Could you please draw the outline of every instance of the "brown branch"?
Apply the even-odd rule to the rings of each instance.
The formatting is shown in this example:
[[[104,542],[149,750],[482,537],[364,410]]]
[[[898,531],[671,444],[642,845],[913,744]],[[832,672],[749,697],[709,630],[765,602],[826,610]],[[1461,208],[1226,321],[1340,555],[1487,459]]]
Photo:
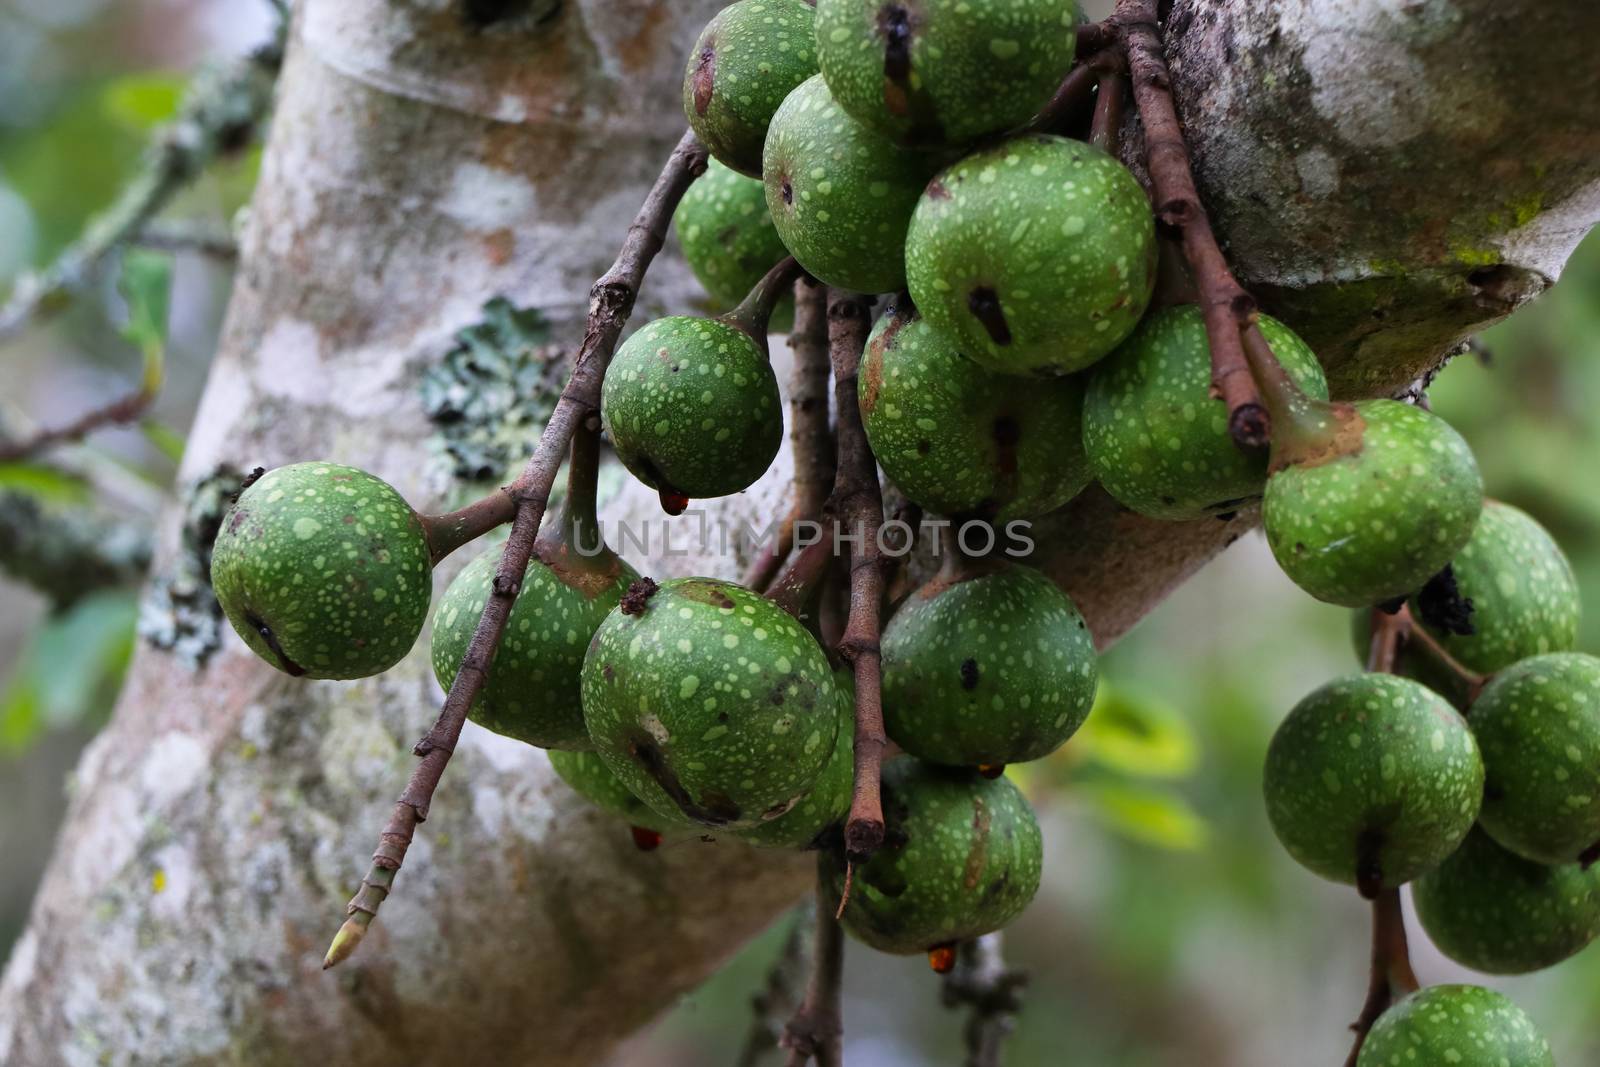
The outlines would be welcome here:
[[[814,1060],[819,1067],[842,1067],[842,1032],[841,989],[844,943],[843,931],[835,917],[830,902],[821,897],[826,881],[820,874],[824,859],[819,855],[819,870],[815,911],[816,925],[811,976],[804,1002],[786,1027],[781,1046],[789,1051],[785,1067],[800,1067]]]
[[[761,990],[751,998],[751,1027],[737,1062],[738,1067],[756,1067],[767,1052],[780,1047],[789,1020],[795,1016],[803,1002],[803,987],[812,964],[817,905],[814,897],[797,907],[789,920],[789,929],[783,944],[768,970]]]
[[[1119,32],[1115,23],[1111,18],[1102,21],[1079,26],[1076,30],[1076,54],[1081,59],[1116,44],[1119,39]]]
[[[1108,71],[1100,75],[1097,84],[1095,109],[1091,123],[1089,139],[1091,143],[1114,156],[1118,156],[1125,115],[1126,93],[1128,78],[1125,71]]]
[[[1457,676],[1467,687],[1467,702],[1469,706],[1474,703],[1491,676],[1480,673],[1464,665],[1445,649],[1441,643],[1423,627],[1412,620],[1406,635],[1407,641],[1440,666]],[[1403,608],[1401,614],[1409,616],[1409,608]]]
[[[1003,1042],[1014,1030],[1016,1014],[1021,1010],[1021,992],[1028,982],[1027,973],[1006,968],[1002,950],[1002,934],[995,932],[959,946],[956,967],[943,977],[942,1001],[949,1008],[968,1006],[972,1010],[964,1029],[967,1052],[966,1067],[1001,1067]]]
[[[492,591],[436,722],[413,749],[420,759],[381,836],[371,868],[347,909],[348,917],[329,948],[323,967],[331,967],[352,954],[390,890],[418,823],[426,819],[430,802],[463,728],[467,713],[484,684],[510,610],[527,568],[557,471],[579,424],[599,410],[602,381],[622,329],[632,309],[647,268],[663,244],[669,219],[687,187],[706,167],[707,153],[690,132],[683,134],[633,222],[615,263],[591,288],[589,317],[572,373],[524,470],[507,491],[516,502],[516,515],[494,579]]]
[[[789,391],[790,426],[789,434],[794,464],[792,483],[793,503],[776,534],[746,572],[744,586],[761,591],[768,586],[793,548],[796,522],[818,519],[835,477],[827,388],[830,370],[828,339],[826,287],[805,276],[795,284],[795,320],[788,344],[795,351]]]
[[[1211,351],[1213,392],[1228,405],[1230,434],[1239,448],[1263,448],[1270,438],[1270,424],[1245,357],[1241,332],[1257,320],[1256,301],[1235,279],[1218,245],[1194,182],[1189,154],[1175,106],[1157,17],[1158,0],[1118,0],[1114,20],[1120,29],[1132,77],[1134,98],[1144,129],[1147,162],[1158,224],[1178,236],[1198,288]]]
[[[23,438],[13,441],[0,441],[0,462],[15,462],[29,457],[51,446],[80,440],[92,432],[110,425],[131,423],[139,418],[156,398],[155,390],[141,388],[110,403],[92,410],[63,426],[42,428]]]
[[[1350,1028],[1358,1035],[1344,1067],[1355,1067],[1362,1047],[1373,1024],[1398,998],[1417,990],[1419,985],[1410,961],[1409,950],[1402,909],[1400,892],[1398,888],[1383,891],[1373,902],[1373,933],[1369,987],[1365,1002],[1357,1019]]]
[[[854,668],[856,692],[854,793],[844,835],[847,853],[853,863],[871,855],[882,843],[884,828],[880,791],[881,764],[886,743],[881,701],[880,617],[883,583],[878,539],[884,516],[877,469],[861,420],[858,403],[858,370],[870,324],[867,299],[832,289],[828,309],[830,352],[834,373],[837,420],[838,472],[831,506],[850,541],[850,611],[839,652]]]

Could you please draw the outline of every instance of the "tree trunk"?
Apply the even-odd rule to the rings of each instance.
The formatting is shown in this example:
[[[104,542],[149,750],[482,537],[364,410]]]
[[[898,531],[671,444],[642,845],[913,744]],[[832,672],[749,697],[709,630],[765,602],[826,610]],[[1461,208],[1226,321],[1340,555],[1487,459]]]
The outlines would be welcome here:
[[[690,840],[639,854],[619,824],[588,809],[555,780],[542,753],[469,727],[389,902],[356,958],[332,973],[318,965],[439,698],[421,650],[384,677],[349,684],[305,683],[271,672],[232,638],[200,672],[150,647],[140,650],[112,722],[83,757],[58,851],[0,986],[0,1060],[22,1064],[589,1063],[705,976],[805,887],[809,860]],[[476,0],[302,0],[225,335],[185,459],[186,475],[324,456],[373,468],[423,508],[446,493],[418,398],[417,375],[496,292],[542,308],[564,340],[575,341],[589,283],[605,269],[644,190],[681,128],[676,87],[684,54],[717,0]],[[1244,281],[1314,342],[1344,394],[1389,392],[1435,362],[1453,342],[1546,287],[1600,209],[1600,75],[1588,52],[1600,37],[1600,9],[1585,0],[1179,0],[1174,11],[1174,79],[1207,196]],[[1122,512],[1096,490],[1042,526],[1040,560],[1082,604],[1102,644],[1121,633],[1253,520],[1157,525]],[[685,304],[685,272],[664,260],[647,280],[640,315]],[[725,518],[773,516],[786,468],[716,511]],[[645,572],[737,573],[737,559],[705,555],[637,560]],[[178,551],[174,514],[159,569]]]

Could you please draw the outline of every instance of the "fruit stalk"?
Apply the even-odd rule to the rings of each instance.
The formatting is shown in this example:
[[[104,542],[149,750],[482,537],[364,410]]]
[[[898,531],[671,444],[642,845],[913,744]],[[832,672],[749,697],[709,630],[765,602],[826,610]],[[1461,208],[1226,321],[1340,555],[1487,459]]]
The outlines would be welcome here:
[[[833,366],[837,417],[838,473],[832,502],[846,535],[851,536],[849,616],[839,650],[854,669],[856,689],[854,794],[845,830],[846,853],[856,862],[869,856],[883,843],[884,825],[881,797],[881,763],[887,743],[881,701],[880,616],[883,584],[878,537],[883,521],[883,505],[876,465],[861,421],[858,394],[858,371],[870,325],[867,298],[831,289],[828,308],[830,355]]]
[[[467,712],[481,690],[529,561],[558,468],[579,425],[598,411],[603,376],[651,261],[663,246],[670,216],[689,185],[706,169],[707,153],[692,134],[686,132],[677,144],[632,223],[615,262],[591,288],[589,315],[573,370],[525,468],[508,491],[516,503],[516,516],[494,580],[495,585],[435,724],[413,749],[420,758],[383,831],[368,874],[347,907],[347,918],[324,959],[324,969],[335,965],[352,954],[391,888],[418,823],[425,820],[431,800],[463,728]]]
[[[510,487],[498,487],[486,496],[458,510],[440,515],[425,515],[420,517],[424,530],[432,562],[436,565],[457,549],[496,528],[514,520],[516,516],[516,502]]]
[[[829,420],[828,383],[831,368],[828,352],[826,287],[802,276],[795,284],[795,320],[788,343],[795,354],[789,389],[789,435],[794,464],[791,507],[774,536],[747,571],[742,585],[758,591],[768,588],[793,547],[796,521],[817,519],[833,485],[835,470],[832,435]]]
[[[1411,965],[1399,889],[1384,890],[1373,902],[1373,937],[1368,995],[1359,1015],[1352,1027],[1356,1034],[1355,1042],[1344,1067],[1355,1067],[1367,1035],[1378,1018],[1397,1000],[1421,987]]]
[[[1270,439],[1270,422],[1244,354],[1241,331],[1254,323],[1257,312],[1255,300],[1235,279],[1218,245],[1196,187],[1184,135],[1176,111],[1159,26],[1156,0],[1119,0],[1113,18],[1119,28],[1132,77],[1134,100],[1144,128],[1147,162],[1159,225],[1178,234],[1199,291],[1212,356],[1213,388],[1228,406],[1230,436],[1241,449],[1263,448]]]
[[[743,331],[753,338],[764,355],[768,355],[768,328],[772,313],[779,300],[790,291],[803,271],[793,256],[787,256],[771,268],[756,284],[736,308],[722,317],[722,321]]]
[[[822,898],[824,882],[819,875],[815,913],[816,922],[811,974],[803,1002],[785,1028],[781,1044],[788,1052],[786,1067],[802,1067],[813,1059],[819,1067],[839,1067],[842,1063],[842,1029],[841,990],[844,944],[843,929],[835,917],[833,903]]]

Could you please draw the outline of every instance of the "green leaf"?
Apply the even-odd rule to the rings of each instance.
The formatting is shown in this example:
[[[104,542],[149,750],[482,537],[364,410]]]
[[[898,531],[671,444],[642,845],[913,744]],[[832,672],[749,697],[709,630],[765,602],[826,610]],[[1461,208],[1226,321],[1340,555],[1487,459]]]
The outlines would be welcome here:
[[[1170,779],[1188,777],[1199,763],[1199,744],[1188,720],[1174,709],[1146,695],[1109,685],[1103,681],[1088,719],[1068,746],[1078,758],[1086,759],[1107,768],[1132,776]]]
[[[152,394],[159,390],[162,379],[170,303],[172,272],[172,258],[169,254],[132,249],[123,254],[119,288],[127,304],[128,320],[123,330],[124,335],[140,349],[144,356],[142,388]]]
[[[1081,797],[1098,820],[1115,832],[1142,843],[1173,851],[1195,851],[1203,848],[1209,837],[1209,825],[1182,797],[1163,789],[1131,783],[1101,782],[1077,787],[1075,795]]]
[[[49,618],[37,629],[16,665],[11,680],[0,697],[0,749],[14,751],[25,749],[46,727],[71,725],[86,720],[100,721],[108,710],[133,650],[138,597],[134,591],[120,590],[86,596],[63,614]]]
[[[103,99],[106,114],[123,127],[136,132],[146,132],[175,117],[185,86],[184,80],[176,75],[160,72],[143,72],[122,77],[109,84],[104,90]]]
[[[86,502],[90,497],[90,488],[85,480],[75,475],[46,466],[24,462],[0,463],[0,491],[10,491],[26,494],[42,501],[72,503]]]

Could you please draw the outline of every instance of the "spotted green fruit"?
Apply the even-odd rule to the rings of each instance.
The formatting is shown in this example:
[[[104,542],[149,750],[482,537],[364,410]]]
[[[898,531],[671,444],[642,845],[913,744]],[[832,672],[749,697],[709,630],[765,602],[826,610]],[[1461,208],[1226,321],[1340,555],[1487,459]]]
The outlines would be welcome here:
[[[563,566],[563,555],[546,543],[543,552],[530,561],[482,692],[468,713],[471,720],[488,729],[540,747],[564,749],[590,748],[581,706],[579,676],[590,638],[638,575],[625,563],[607,552],[609,565],[596,572]],[[435,612],[431,650],[435,675],[443,688],[451,686],[489,598],[504,546],[487,549],[465,567],[450,585]]]
[[[1337,680],[1314,691],[1299,703],[1279,727],[1268,749],[1263,787],[1270,821],[1280,841],[1295,860],[1320,876],[1337,882],[1394,888],[1434,868],[1454,851],[1473,826],[1482,799],[1484,764],[1467,722],[1443,699],[1415,682],[1391,675],[1365,674]]]
[[[584,751],[550,750],[548,754],[553,768],[561,779],[578,794],[600,808],[623,819],[631,826],[662,832],[696,825],[681,818],[667,818],[650,809],[632,793],[610,769],[598,754]]]
[[[713,158],[704,175],[691,184],[674,213],[673,224],[686,261],[720,312],[737,305],[772,266],[788,254],[771,220],[761,180],[737,173]],[[787,333],[793,325],[793,299],[785,296],[774,313],[769,329],[774,333]]]
[[[865,944],[890,954],[912,954],[987,934],[1012,922],[1026,907],[1039,887],[1042,859],[1041,835],[1032,809],[1018,788],[1005,777],[989,780],[970,770],[940,767],[904,757],[885,765],[881,782],[886,842],[868,861],[855,867],[849,900],[841,920],[846,931]],[[847,862],[841,849],[825,852],[820,878],[831,900],[843,895]]]
[[[794,88],[818,72],[814,38],[814,8],[802,0],[742,0],[723,9],[704,28],[689,56],[682,92],[684,110],[692,130],[713,156],[729,167],[751,177],[761,177],[763,147],[774,112]]]
[[[1092,477],[1082,447],[1081,419],[1083,388],[1078,378],[1041,381],[1025,389],[965,358],[949,338],[935,330],[912,309],[892,308],[879,321],[870,338],[861,366],[860,409],[873,452],[889,478],[913,501],[932,512],[1002,521],[1039,515],[1055,510],[1082,491]]]
[[[741,329],[718,320],[675,315],[650,322],[626,341],[616,354],[603,384],[602,411],[604,426],[622,463],[639,479],[653,488],[693,498],[717,497],[744,490],[765,472],[780,448],[783,427],[776,379],[762,345]]]
[[[1437,869],[1422,876],[1412,885],[1413,900],[1420,922],[1435,945],[1450,958],[1477,971],[1494,974],[1523,974],[1555,965],[1583,949],[1600,935],[1600,865],[1585,869],[1578,863],[1549,866],[1529,861],[1504,850],[1479,829],[1474,829],[1459,849]]]
[[[849,670],[835,671],[835,693],[839,724],[833,752],[810,791],[788,811],[779,817],[738,833],[741,840],[765,848],[807,849],[822,847],[835,837],[848,813],[853,797],[854,767],[854,683]]]
[[[829,285],[869,293],[896,291],[905,284],[905,236],[916,201],[935,166],[927,157],[898,148],[886,138],[854,121],[839,108],[819,75],[795,89],[774,115],[765,148],[763,171],[767,206],[783,243],[809,273]]]
[[[1150,204],[1134,176],[1112,156],[1085,143],[1047,135],[1028,135],[967,157],[935,176],[917,204],[906,239],[906,269],[909,288],[919,310],[935,328],[951,336],[968,357],[997,372],[1015,375],[1059,375],[1084,369],[1105,356],[1133,331],[1149,302],[1155,280],[1156,248]]]
[[[1010,564],[956,581],[937,576],[900,606],[883,634],[883,702],[887,734],[909,753],[930,762],[961,766],[1002,765],[1040,758],[1055,750],[1082,725],[1094,701],[1098,675],[1093,639],[1083,618],[1071,600],[1042,573],[1022,565]]]
[[[1482,825],[1498,843],[1523,857],[1546,864],[1569,863],[1600,842],[1600,659],[1580,653],[1557,653],[1530,658],[1500,672],[1484,689],[1472,709],[1472,726],[1483,752],[1487,776]]]
[[[1078,12],[1075,0],[1012,0],[1006,3],[974,3],[963,0],[904,0],[895,4],[872,0],[818,0],[816,26],[818,59],[825,79],[845,110],[859,121],[903,143],[927,145],[959,144],[987,134],[1003,132],[1027,123],[1049,100],[1074,61]]]
[[[1469,541],[1450,563],[1460,596],[1472,600],[1471,635],[1450,634],[1428,623],[1414,597],[1411,612],[1457,661],[1480,673],[1493,673],[1529,656],[1572,650],[1577,642],[1580,608],[1577,583],[1567,558],[1547,531],[1523,511],[1498,501],[1487,501]]]
[[[765,598],[732,584],[702,577],[667,581],[642,603],[627,601],[597,629],[581,673],[584,714],[596,750],[627,787],[656,812],[734,831],[781,817],[811,790],[834,751],[839,718],[830,665],[815,639],[794,618]]]
[[[323,462],[306,462],[272,469],[243,492],[224,518],[213,551],[211,574],[214,591],[233,628],[260,657],[287,673],[325,679],[351,679],[379,674],[399,662],[415,643],[426,617],[431,595],[431,553],[420,518],[392,486],[359,469]]]
[[[1362,1046],[1356,1067],[1556,1067],[1549,1045],[1524,1012],[1502,994],[1482,987],[1466,985],[1440,985],[1423,988],[1392,1007],[1376,1021]]]
[[[1482,509],[1483,483],[1470,447],[1450,425],[1422,408],[1390,400],[1368,400],[1340,409],[1347,413],[1340,440],[1325,454],[1281,467],[1268,480],[1262,513],[1267,539],[1280,566],[1295,583],[1319,600],[1351,607],[1369,605],[1412,593],[1445,567],[1468,542]]]
[[[1084,441],[1093,471],[1105,489],[1123,505],[1144,515],[1166,520],[1191,520],[1231,512],[1260,497],[1267,479],[1267,457],[1243,453],[1229,436],[1227,403],[1211,394],[1211,360],[1203,316],[1198,306],[1184,305],[1151,312],[1128,339],[1090,372],[1083,413]],[[1259,327],[1279,360],[1304,393],[1326,400],[1328,387],[1316,356],[1294,333],[1277,320],[1262,315]]]

